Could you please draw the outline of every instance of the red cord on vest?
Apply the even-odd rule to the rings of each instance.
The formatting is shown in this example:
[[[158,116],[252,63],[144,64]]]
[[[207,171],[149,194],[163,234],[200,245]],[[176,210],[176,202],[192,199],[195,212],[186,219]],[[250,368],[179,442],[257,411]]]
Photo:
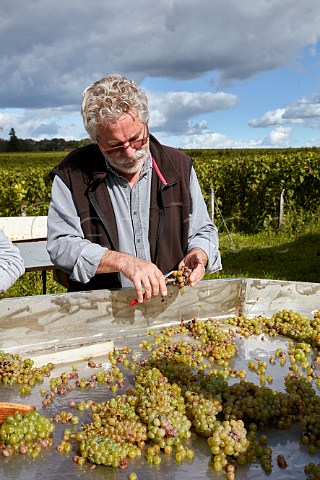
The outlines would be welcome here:
[[[167,182],[163,176],[153,156],[152,158],[153,168],[154,168],[163,185],[167,185]]]

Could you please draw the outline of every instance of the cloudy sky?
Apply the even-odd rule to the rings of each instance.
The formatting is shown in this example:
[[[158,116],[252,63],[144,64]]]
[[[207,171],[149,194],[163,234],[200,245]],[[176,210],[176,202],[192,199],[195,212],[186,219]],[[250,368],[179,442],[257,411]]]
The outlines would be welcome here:
[[[84,88],[107,73],[120,73],[138,82],[148,94],[150,111],[150,129],[163,143],[182,148],[231,148],[320,146],[320,0],[57,0],[1,0],[0,12],[0,137],[7,139],[10,128],[14,128],[18,137],[36,139],[60,137],[67,139],[87,138],[80,113],[81,96]]]

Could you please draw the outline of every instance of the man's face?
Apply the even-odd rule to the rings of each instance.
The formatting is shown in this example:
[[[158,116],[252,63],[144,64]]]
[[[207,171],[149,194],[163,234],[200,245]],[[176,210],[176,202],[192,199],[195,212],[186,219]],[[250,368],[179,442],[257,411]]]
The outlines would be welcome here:
[[[109,124],[100,128],[98,143],[101,150],[115,170],[124,174],[133,175],[141,170],[149,153],[148,127],[138,119],[136,115],[128,113],[119,118],[115,123]]]

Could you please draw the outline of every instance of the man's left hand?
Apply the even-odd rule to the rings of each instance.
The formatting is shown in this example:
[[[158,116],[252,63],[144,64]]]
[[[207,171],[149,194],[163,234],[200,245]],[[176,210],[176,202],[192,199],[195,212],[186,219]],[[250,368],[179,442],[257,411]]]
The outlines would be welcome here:
[[[205,274],[205,268],[208,262],[208,258],[206,254],[202,249],[198,248],[193,248],[179,264],[179,269],[185,266],[192,270],[190,277],[190,286],[195,286],[198,282],[202,280]]]

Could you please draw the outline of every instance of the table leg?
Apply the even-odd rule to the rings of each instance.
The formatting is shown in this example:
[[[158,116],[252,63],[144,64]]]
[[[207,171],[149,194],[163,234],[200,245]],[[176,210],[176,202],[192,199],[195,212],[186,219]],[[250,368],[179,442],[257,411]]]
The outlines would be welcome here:
[[[46,270],[43,270],[41,276],[42,274],[42,282],[43,290],[43,294],[46,294]]]

